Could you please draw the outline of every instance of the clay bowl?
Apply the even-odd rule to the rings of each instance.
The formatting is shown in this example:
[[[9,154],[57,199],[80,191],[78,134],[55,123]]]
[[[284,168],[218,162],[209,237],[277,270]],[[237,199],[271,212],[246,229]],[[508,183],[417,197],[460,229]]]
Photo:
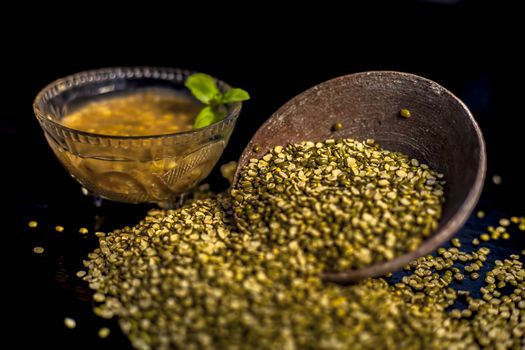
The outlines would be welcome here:
[[[450,239],[463,225],[476,205],[483,185],[486,169],[485,144],[480,130],[468,108],[453,94],[433,81],[407,73],[388,71],[372,71],[343,76],[325,82],[311,88],[292,99],[273,114],[257,131],[241,155],[234,182],[238,178],[240,170],[251,158],[259,158],[274,146],[305,141],[320,141],[331,138],[353,138],[359,140],[374,138],[383,148],[404,153],[426,163],[445,175],[447,183],[445,190],[446,200],[438,229],[415,250],[385,262],[375,264],[362,269],[337,272],[324,272],[323,280],[342,283],[385,274],[399,269],[415,258],[428,254]],[[407,119],[398,116],[401,108],[410,109],[411,117]],[[340,121],[344,127],[338,131],[333,131],[331,126]],[[253,153],[253,145],[260,145],[262,152]]]

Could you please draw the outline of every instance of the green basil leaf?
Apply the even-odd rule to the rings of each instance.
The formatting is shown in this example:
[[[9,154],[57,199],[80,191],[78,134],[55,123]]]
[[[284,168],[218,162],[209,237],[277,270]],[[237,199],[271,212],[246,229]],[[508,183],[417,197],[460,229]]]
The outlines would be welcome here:
[[[201,73],[195,73],[188,77],[185,83],[185,85],[198,100],[205,104],[210,104],[210,102],[219,99],[221,94],[219,90],[216,85],[215,79],[207,74]]]
[[[202,128],[217,122],[221,120],[226,116],[227,112],[222,112],[217,110],[211,106],[206,106],[208,107],[203,108],[196,117],[194,122],[193,129]]]
[[[247,91],[244,90],[239,88],[232,88],[224,94],[221,102],[224,103],[228,103],[244,101],[249,99],[250,97]]]
[[[208,125],[212,124],[215,118],[215,113],[211,106],[206,106],[208,107],[203,108],[195,118],[193,128],[195,129],[204,127]]]

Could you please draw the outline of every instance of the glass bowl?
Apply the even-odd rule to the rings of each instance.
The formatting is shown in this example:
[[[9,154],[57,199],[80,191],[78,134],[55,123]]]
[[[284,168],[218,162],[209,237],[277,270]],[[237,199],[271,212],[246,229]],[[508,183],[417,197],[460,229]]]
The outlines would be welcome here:
[[[207,177],[218,160],[227,144],[241,109],[241,103],[233,103],[227,106],[227,116],[221,121],[200,129],[180,133],[145,136],[111,136],[81,131],[69,128],[61,124],[62,118],[87,102],[117,93],[129,92],[147,88],[165,88],[172,89],[191,98],[190,92],[183,84],[192,72],[184,70],[171,68],[137,67],[119,67],[87,71],[65,77],[54,82],[47,86],[37,95],[33,105],[35,114],[54,153],[73,178],[94,195],[119,202],[134,203],[154,202],[167,206],[174,206],[186,192],[190,190]],[[223,91],[230,88],[226,83],[217,80],[218,88]]]

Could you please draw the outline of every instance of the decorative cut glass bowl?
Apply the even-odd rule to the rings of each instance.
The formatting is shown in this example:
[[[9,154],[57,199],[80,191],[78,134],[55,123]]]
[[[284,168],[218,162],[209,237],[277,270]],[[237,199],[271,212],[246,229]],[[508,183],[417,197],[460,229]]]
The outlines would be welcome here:
[[[45,87],[37,96],[33,105],[35,114],[54,153],[73,178],[94,195],[119,202],[134,203],[154,202],[166,206],[175,206],[184,194],[208,176],[218,160],[227,144],[233,130],[241,109],[241,103],[233,103],[227,106],[227,115],[223,120],[203,128],[180,133],[145,136],[118,136],[104,135],[72,129],[60,124],[63,117],[80,106],[96,99],[118,93],[125,93],[147,88],[157,88],[170,89],[191,96],[184,84],[187,78],[193,72],[171,68],[137,67],[123,67],[121,68],[107,68],[83,72],[60,79]],[[229,89],[228,85],[217,79],[218,88],[223,91]]]

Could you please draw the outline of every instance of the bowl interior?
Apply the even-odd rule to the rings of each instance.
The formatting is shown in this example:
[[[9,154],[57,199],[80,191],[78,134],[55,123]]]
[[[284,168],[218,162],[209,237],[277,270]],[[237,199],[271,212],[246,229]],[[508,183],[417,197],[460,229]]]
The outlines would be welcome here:
[[[86,103],[101,98],[113,96],[120,93],[124,93],[150,87],[172,89],[190,97],[191,96],[184,86],[184,79],[182,75],[177,79],[172,79],[138,78],[126,77],[126,75],[119,76],[115,74],[113,78],[109,72],[106,80],[103,76],[87,77],[83,79],[80,77],[72,81],[66,80],[58,83],[57,88],[61,93],[51,94],[39,106],[42,112],[54,120],[58,122],[66,115]]]
[[[400,266],[414,257],[428,253],[446,240],[457,231],[468,217],[479,197],[484,179],[485,167],[485,149],[481,133],[467,107],[451,93],[436,83],[411,74],[387,71],[383,72],[367,72],[344,76],[322,83],[293,98],[270,117],[254,136],[241,156],[237,176],[241,167],[251,158],[257,158],[274,146],[310,140],[317,141],[333,138],[375,139],[384,148],[394,151],[399,151],[426,163],[445,175],[447,181],[443,214],[438,230],[416,251],[406,257],[395,259],[372,272],[376,275]],[[399,117],[399,111],[404,108],[410,109],[411,117],[407,119]],[[342,123],[343,129],[334,132],[331,127],[338,122]],[[261,146],[262,151],[256,154],[252,150],[255,145]]]

